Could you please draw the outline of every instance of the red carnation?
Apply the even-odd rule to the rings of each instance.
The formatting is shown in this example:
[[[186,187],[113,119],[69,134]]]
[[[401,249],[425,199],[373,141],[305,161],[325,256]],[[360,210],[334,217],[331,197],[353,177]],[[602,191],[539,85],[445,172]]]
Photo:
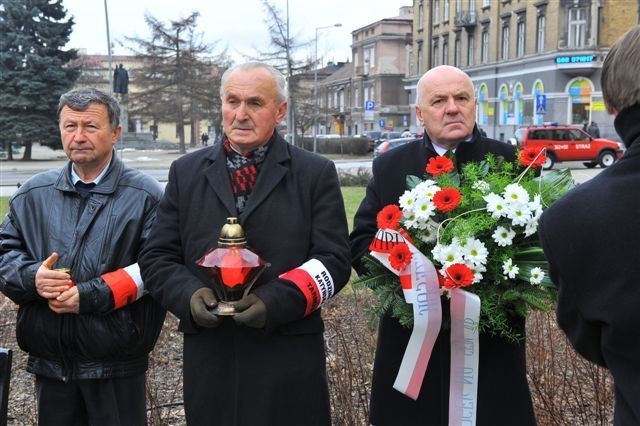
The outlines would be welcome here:
[[[519,163],[525,167],[529,166],[532,168],[537,168],[542,166],[546,160],[545,149],[539,150],[532,148],[526,148],[521,150],[519,154]]]
[[[399,226],[399,222],[403,215],[401,209],[396,205],[393,204],[385,206],[378,214],[377,217],[377,225],[379,229],[391,229],[396,230]]]
[[[430,174],[435,177],[441,174],[448,173],[454,169],[454,165],[453,161],[449,158],[445,156],[438,156],[430,158],[426,167],[426,172]]]
[[[472,270],[466,265],[461,263],[455,263],[448,267],[445,271],[446,276],[444,282],[443,286],[450,289],[460,287],[466,287],[471,285],[474,279],[474,274]]]
[[[407,244],[405,243],[397,243],[391,250],[389,256],[389,260],[392,267],[397,270],[400,271],[404,270],[410,263],[412,259],[412,253]]]
[[[445,188],[438,191],[434,194],[433,201],[437,209],[442,212],[448,212],[454,209],[458,206],[460,202],[462,197],[460,193],[457,189],[453,188]]]

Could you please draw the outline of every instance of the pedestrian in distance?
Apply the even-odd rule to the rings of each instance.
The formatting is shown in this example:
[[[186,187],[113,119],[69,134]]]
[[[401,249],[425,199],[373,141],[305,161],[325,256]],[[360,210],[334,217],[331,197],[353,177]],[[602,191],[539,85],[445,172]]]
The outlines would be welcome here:
[[[10,210],[0,226],[0,291],[19,306],[16,327],[16,336],[21,349],[28,353],[27,371],[35,374],[39,425],[146,425],[145,373],[148,366],[148,355],[158,338],[166,311],[146,293],[137,264],[138,255],[147,238],[162,191],[157,181],[139,171],[127,168],[115,154],[114,147],[120,135],[120,108],[115,98],[96,89],[82,87],[61,95],[58,110],[59,126],[64,151],[70,161],[62,168],[37,174],[22,185],[10,200]]]
[[[282,74],[267,64],[251,62],[231,67],[222,76],[220,89],[224,134],[221,142],[182,157],[171,165],[168,183],[149,242],[141,256],[142,274],[152,295],[180,319],[179,329],[184,333],[184,398],[187,424],[198,425],[329,425],[331,420],[320,305],[346,285],[351,272],[347,222],[335,166],[331,161],[287,143],[275,130],[287,111],[286,83]],[[213,246],[228,217],[237,217],[243,229],[248,247],[272,265],[264,271],[249,294],[236,303],[237,315],[230,317],[219,316],[209,311],[218,305],[212,286],[211,272],[195,263]]]
[[[593,120],[587,130],[588,134],[592,137],[595,138],[599,138],[600,136],[600,131],[598,125]]]
[[[608,369],[613,377],[615,392],[614,425],[640,425],[640,342],[637,338],[637,328],[640,323],[640,286],[637,281],[640,271],[640,265],[637,260],[637,237],[640,233],[640,224],[636,213],[640,206],[636,191],[640,181],[640,80],[637,73],[637,64],[640,59],[640,26],[635,26],[614,43],[603,64],[601,78],[603,97],[607,110],[615,116],[614,127],[627,148],[622,158],[592,179],[578,186],[555,203],[542,215],[538,230],[546,257],[550,266],[550,277],[559,290],[556,314],[558,323],[577,352],[589,360]],[[588,211],[588,214],[574,214]]]
[[[475,122],[476,104],[473,85],[468,75],[456,67],[444,65],[431,69],[421,77],[417,85],[416,114],[424,128],[424,138],[397,148],[374,160],[372,168],[373,177],[368,183],[365,196],[354,218],[354,227],[350,236],[353,265],[359,275],[366,272],[361,258],[369,252],[369,246],[377,231],[376,216],[384,206],[396,203],[405,190],[407,175],[422,176],[429,159],[453,151],[459,169],[465,163],[484,160],[489,153],[513,162],[517,156],[513,146],[482,136]],[[441,329],[431,355],[418,398],[414,400],[394,389],[393,385],[412,331],[404,326],[387,312],[380,319],[376,352],[373,369],[369,423],[376,426],[417,425],[448,425],[451,350],[450,352],[450,329]],[[477,395],[477,425],[484,426],[534,425],[535,421],[531,397],[526,378],[525,341],[512,342],[480,331],[479,372]],[[511,324],[524,337],[524,318],[514,317]],[[448,310],[448,302],[443,301],[443,310]]]
[[[201,138],[202,146],[207,146],[208,144],[209,139],[209,135],[205,132],[203,134],[202,132]]]

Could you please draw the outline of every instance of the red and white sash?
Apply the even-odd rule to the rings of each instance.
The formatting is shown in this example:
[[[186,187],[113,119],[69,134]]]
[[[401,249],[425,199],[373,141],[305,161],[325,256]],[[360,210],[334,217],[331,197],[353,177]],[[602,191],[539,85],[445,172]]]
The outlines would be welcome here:
[[[414,400],[418,397],[431,354],[441,327],[442,313],[438,272],[432,263],[400,232],[390,229],[380,229],[370,246],[371,255],[399,277],[406,302],[412,305],[414,320],[413,329],[393,387]],[[449,408],[449,425],[475,425],[477,402],[477,395],[479,348],[478,324],[480,311],[480,300],[477,295],[455,288],[451,293],[451,366]],[[400,243],[406,243],[412,253],[412,260],[406,268],[400,271],[392,267],[389,261],[389,253],[393,247]]]

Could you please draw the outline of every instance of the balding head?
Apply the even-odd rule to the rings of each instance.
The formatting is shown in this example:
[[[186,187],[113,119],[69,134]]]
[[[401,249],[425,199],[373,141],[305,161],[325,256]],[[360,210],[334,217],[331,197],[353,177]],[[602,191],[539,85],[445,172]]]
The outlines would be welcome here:
[[[454,149],[458,143],[472,135],[475,124],[476,105],[473,84],[468,75],[458,68],[446,65],[442,65],[431,69],[421,77],[417,85],[416,114],[424,126],[426,132],[432,142],[449,149]]]

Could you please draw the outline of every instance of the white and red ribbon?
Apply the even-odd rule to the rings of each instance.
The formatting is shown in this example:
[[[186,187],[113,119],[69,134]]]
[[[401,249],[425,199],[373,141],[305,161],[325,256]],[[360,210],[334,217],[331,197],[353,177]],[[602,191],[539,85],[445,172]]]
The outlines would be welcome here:
[[[393,387],[410,398],[417,399],[437,336],[441,328],[442,312],[438,274],[437,270],[427,257],[423,254],[400,232],[390,229],[380,229],[370,245],[371,255],[380,261],[388,269],[398,275],[406,302],[412,305],[414,321],[412,332]],[[480,308],[480,300],[477,295],[455,288],[451,293],[451,366],[449,408],[449,425],[475,425],[477,402],[478,364],[479,345],[478,326]],[[389,254],[392,248],[400,243],[406,243],[412,253],[412,260],[406,268],[400,271],[392,267],[389,261]]]

